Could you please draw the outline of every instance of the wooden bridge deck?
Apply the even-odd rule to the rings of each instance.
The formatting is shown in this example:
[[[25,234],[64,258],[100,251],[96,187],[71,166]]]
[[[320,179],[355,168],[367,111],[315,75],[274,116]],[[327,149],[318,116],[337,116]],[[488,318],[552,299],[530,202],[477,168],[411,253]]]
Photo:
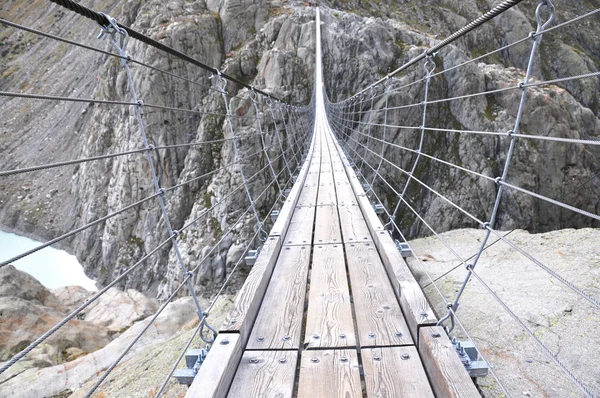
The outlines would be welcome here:
[[[192,397],[224,396],[235,397],[419,397],[479,396],[442,328],[434,326],[436,319],[412,274],[379,220],[333,136],[324,116],[319,115],[316,121],[315,134],[307,160],[275,226],[214,345],[188,393]]]
[[[307,158],[271,232],[235,302],[234,306],[188,392],[187,397],[402,397],[480,397],[443,329],[435,325],[437,320],[421,290],[389,235],[384,229],[352,168],[334,137],[326,117],[322,87],[319,11],[316,12],[315,129]]]

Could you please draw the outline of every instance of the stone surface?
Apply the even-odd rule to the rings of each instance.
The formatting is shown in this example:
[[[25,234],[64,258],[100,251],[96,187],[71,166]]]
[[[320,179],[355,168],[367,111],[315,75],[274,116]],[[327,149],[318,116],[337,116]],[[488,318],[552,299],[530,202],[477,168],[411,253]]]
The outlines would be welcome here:
[[[183,342],[190,337],[190,331],[197,323],[194,302],[189,296],[177,300],[169,304],[124,358],[121,365],[114,371],[105,387],[116,389],[120,392],[110,396],[148,396],[157,383],[157,377],[164,377],[182,348]],[[24,371],[17,376],[5,381],[0,380],[0,396],[27,397],[50,396],[67,391],[73,392],[75,396],[83,396],[104,370],[117,358],[139,332],[146,326],[150,318],[138,322],[102,349],[76,359],[65,364],[42,368],[31,368]],[[216,306],[214,316],[218,320],[221,307],[232,301],[223,296],[220,305]],[[169,388],[181,391],[175,384]],[[124,377],[129,382],[122,384]],[[161,366],[157,366],[156,361],[161,362]],[[148,383],[150,375],[152,383]],[[71,354],[78,354],[72,350]]]
[[[507,244],[492,235],[488,243],[494,243],[484,252],[474,270],[499,298],[550,351],[592,391],[600,391],[600,360],[597,354],[600,349],[600,334],[596,332],[600,319],[600,310]],[[577,387],[475,277],[471,277],[457,311],[460,322],[492,365],[500,380],[512,396],[521,396],[524,391],[535,397],[562,397],[582,395]],[[509,233],[506,238],[549,268],[596,300],[600,299],[600,248],[597,243],[600,238],[600,231],[596,229],[568,229],[533,235],[520,229]],[[453,301],[466,275],[466,270],[457,256],[471,263],[486,233],[481,230],[463,229],[440,234],[440,239],[431,237],[409,241],[417,257],[408,258],[409,265],[439,316],[445,315],[445,301]],[[495,378],[491,375],[477,380],[485,397],[501,397],[501,391]],[[452,336],[465,339],[464,331],[458,324]],[[430,284],[431,279],[435,281],[435,287]]]

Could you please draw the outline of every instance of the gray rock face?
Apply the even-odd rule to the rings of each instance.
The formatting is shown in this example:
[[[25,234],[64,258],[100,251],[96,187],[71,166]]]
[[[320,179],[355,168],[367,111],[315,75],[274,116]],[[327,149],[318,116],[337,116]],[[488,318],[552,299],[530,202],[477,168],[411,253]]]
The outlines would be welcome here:
[[[85,4],[107,12],[126,25],[294,104],[306,104],[311,97],[314,66],[314,11],[300,2],[270,2],[257,0],[136,2],[97,0]],[[336,102],[372,82],[485,11],[488,2],[451,0],[420,7],[410,2],[329,2],[334,9],[323,7],[325,80],[329,96]],[[16,231],[45,241],[154,194],[148,163],[142,153],[0,179],[0,222],[4,229]],[[94,105],[0,98],[4,118],[0,123],[0,168],[5,169],[138,149],[143,146],[132,107]],[[238,171],[228,167],[165,194],[170,221],[175,230],[194,221],[178,238],[182,259],[188,268],[199,268],[194,280],[202,294],[211,295],[230,274],[255,230],[255,220],[243,214],[248,202],[243,192],[232,192],[242,181]],[[144,119],[150,143],[156,146],[196,143],[230,136],[222,115],[226,109],[219,93],[207,88],[215,85],[206,72],[131,39],[127,50],[133,58],[188,79],[183,81],[132,63],[133,79],[138,95],[145,103],[202,111],[203,115],[144,107]],[[117,59],[7,29],[0,38],[2,51],[0,90],[130,101],[126,77]],[[78,256],[88,275],[104,286],[168,239],[166,226],[155,200],[150,200],[60,244]],[[598,154],[587,148],[525,143],[516,148],[519,165],[511,170],[511,182],[541,193],[557,193],[570,203],[597,212],[595,197],[599,193],[594,160]],[[523,122],[523,132],[589,138],[598,136],[597,78],[557,87],[531,90],[529,111]],[[548,35],[548,51],[545,46],[537,60],[536,77],[548,78],[597,70],[598,30],[587,21],[582,28],[568,27],[564,36]],[[486,64],[470,64],[467,74],[442,77],[431,86],[434,99],[498,87],[520,77],[529,51],[527,44],[483,60]],[[231,141],[213,144],[162,149],[152,155],[162,187],[174,186],[234,162]],[[518,92],[508,92],[486,99],[458,101],[429,111],[432,126],[508,131]],[[427,153],[495,177],[501,168],[506,141],[429,132],[425,146]],[[438,66],[449,66],[522,37],[534,28],[531,9],[521,6],[438,55]],[[29,12],[10,3],[1,6],[4,17],[111,51],[108,41],[96,41],[97,27],[83,19],[40,0]],[[457,171],[441,170],[424,161],[417,175],[479,217],[487,218],[496,188],[492,182],[474,181]],[[168,297],[184,279],[169,241],[164,249],[151,256],[119,286]],[[500,216],[500,225],[545,230],[558,227],[587,225],[582,219],[557,211],[546,214],[537,203],[515,194]],[[444,230],[472,224],[431,194],[412,187],[408,192],[420,211]],[[277,196],[267,173],[259,173],[250,191],[255,198],[267,188],[257,205],[264,216]],[[414,236],[428,233],[404,208],[398,221]],[[231,98],[230,107],[237,116],[255,116],[250,101]],[[419,112],[407,112],[389,120],[390,124],[419,125]],[[418,135],[391,131],[394,143],[415,148]],[[243,137],[256,133],[257,125],[240,118],[234,126],[236,135]],[[392,100],[396,104],[422,97],[422,85],[415,85]],[[258,140],[239,140],[240,156],[252,154],[261,149]],[[558,10],[561,19],[584,12],[584,5],[569,4]],[[277,142],[269,112],[265,109],[266,146]],[[263,156],[244,164],[245,175],[253,175],[266,163]],[[412,157],[387,151],[387,158],[404,168],[412,163]],[[231,229],[231,235],[200,264],[223,232]],[[247,273],[243,266],[231,281],[232,292]],[[419,68],[399,77],[399,84],[422,74]],[[245,98],[245,91],[228,82],[227,91]],[[578,192],[577,185],[590,178],[591,192]],[[381,172],[400,180],[396,171],[385,166]],[[394,203],[388,191],[384,196],[386,207]],[[279,155],[277,147],[270,151],[272,159]],[[545,129],[547,120],[552,121],[553,131]],[[231,193],[227,201],[207,210]],[[282,115],[274,115],[280,127]],[[380,111],[373,120],[383,120]]]
[[[492,236],[475,270],[479,276],[542,343],[592,392],[600,391],[600,361],[597,354],[600,347],[600,334],[588,331],[595,328],[600,318],[600,310],[507,244]],[[512,396],[551,397],[581,396],[582,392],[484,287],[477,278],[471,277],[457,311],[458,318],[486,358],[492,365],[500,380]],[[600,255],[597,243],[600,233],[597,229],[584,228],[577,230],[569,229],[534,235],[522,230],[513,231],[506,238],[596,300],[600,297],[598,260]],[[409,242],[417,257],[408,257],[408,263],[437,314],[441,317],[446,314],[445,302],[453,300],[467,273],[464,266],[442,241],[433,236]],[[484,230],[462,229],[441,234],[441,238],[463,259],[470,262],[477,252],[485,234]],[[502,392],[494,377],[492,375],[477,380],[485,397],[501,396]],[[467,338],[458,324],[453,335],[460,339]]]

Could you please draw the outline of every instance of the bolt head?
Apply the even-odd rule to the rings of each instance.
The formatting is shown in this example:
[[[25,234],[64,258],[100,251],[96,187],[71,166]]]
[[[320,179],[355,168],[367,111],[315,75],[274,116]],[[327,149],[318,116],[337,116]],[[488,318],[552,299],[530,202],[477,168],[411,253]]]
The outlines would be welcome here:
[[[248,361],[251,363],[255,364],[259,362],[258,358],[252,358]]]
[[[402,354],[401,358],[403,359],[401,360],[408,360],[410,357],[410,355],[405,353],[406,354]]]
[[[229,340],[223,340],[219,343],[222,345],[227,345],[229,344]]]
[[[344,339],[346,338],[346,334],[343,334],[343,333],[339,335],[339,338]]]
[[[312,363],[316,363],[320,362],[319,358],[315,357],[313,357],[312,359],[311,357],[311,361]]]
[[[433,339],[434,338],[438,338],[441,337],[440,333],[436,332],[432,334]]]
[[[263,336],[259,336],[257,339],[258,342],[263,342],[265,338]]]
[[[402,337],[403,335],[403,333],[399,331],[396,331],[395,334],[396,337]]]
[[[279,361],[279,363],[283,364],[287,362],[287,359],[285,358],[280,358]]]
[[[374,339],[376,337],[375,333],[369,333],[368,336],[369,338]]]
[[[341,356],[340,361],[344,363],[347,362],[348,362],[348,358],[346,357],[342,357]]]
[[[313,334],[313,339],[319,339],[319,335],[317,334]]]
[[[289,336],[285,336],[281,339],[284,341],[288,341],[292,338]]]

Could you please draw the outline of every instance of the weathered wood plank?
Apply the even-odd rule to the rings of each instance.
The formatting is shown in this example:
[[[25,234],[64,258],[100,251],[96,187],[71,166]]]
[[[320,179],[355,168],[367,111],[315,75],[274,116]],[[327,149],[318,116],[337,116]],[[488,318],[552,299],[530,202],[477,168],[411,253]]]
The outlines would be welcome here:
[[[421,327],[419,330],[419,353],[435,394],[439,397],[468,397],[479,398],[480,396],[468,373],[461,362],[455,350],[442,327],[436,326],[431,327]]]
[[[283,245],[302,245],[311,244],[313,231],[313,227],[315,215],[315,206],[299,207],[301,202],[295,210],[287,233],[282,241]]]
[[[364,347],[374,346],[407,345],[414,344],[398,302],[375,247],[372,243],[351,243],[345,244],[357,325],[360,345]]]
[[[312,350],[310,351],[304,351],[301,356],[301,364],[299,382],[298,398],[319,398],[323,397],[332,398],[362,398],[362,390],[359,372],[359,367],[357,355],[355,350]]]
[[[259,310],[273,271],[281,246],[281,237],[277,236],[275,237],[269,237],[263,246],[261,251],[244,284],[237,295],[232,309],[228,315],[224,324],[221,328],[221,331],[232,332],[232,331],[239,332],[241,337],[242,343],[245,345]]]
[[[342,243],[340,224],[337,207],[338,206],[331,205],[327,205],[325,206],[317,206],[314,237],[314,244]]]
[[[241,358],[243,350],[243,345],[240,334],[234,333],[219,333],[198,373],[194,379],[186,394],[186,398],[220,398],[226,396]]]
[[[331,348],[356,346],[356,341],[344,256],[343,245],[315,245],[313,251],[312,267],[311,271],[308,308],[304,344],[304,348]]]
[[[372,398],[434,398],[433,393],[417,351],[413,345],[404,347],[388,347],[366,348],[361,350],[367,397]]]
[[[338,205],[351,204],[357,204],[356,198],[355,198],[353,190],[350,184],[346,182],[347,183],[336,183],[336,193]]]
[[[295,379],[295,374],[298,357],[297,351],[246,351],[241,360],[229,392],[228,397],[233,398],[266,397],[291,398],[293,394]]]
[[[414,340],[418,342],[418,328],[421,326],[434,325],[437,323],[437,319],[431,307],[420,286],[414,277],[400,253],[397,249],[395,244],[387,231],[379,231],[374,237],[374,241],[384,264],[406,318],[406,320]]]
[[[371,234],[366,224],[361,211],[357,204],[347,204],[338,206],[343,238],[344,243],[367,242],[371,242]]]
[[[310,256],[310,246],[284,246],[281,251],[270,282],[247,345],[247,349],[274,349],[299,348],[300,344],[301,330],[306,291],[307,278]]]
[[[336,189],[333,183],[319,186],[317,201],[317,205],[333,205],[337,204],[336,193]]]
[[[330,172],[321,172],[319,180],[319,184],[322,188],[324,186],[333,185],[334,183],[333,174]]]
[[[318,184],[305,184],[300,194],[297,204],[297,206],[312,206],[316,205],[317,199],[317,195],[319,187]]]

